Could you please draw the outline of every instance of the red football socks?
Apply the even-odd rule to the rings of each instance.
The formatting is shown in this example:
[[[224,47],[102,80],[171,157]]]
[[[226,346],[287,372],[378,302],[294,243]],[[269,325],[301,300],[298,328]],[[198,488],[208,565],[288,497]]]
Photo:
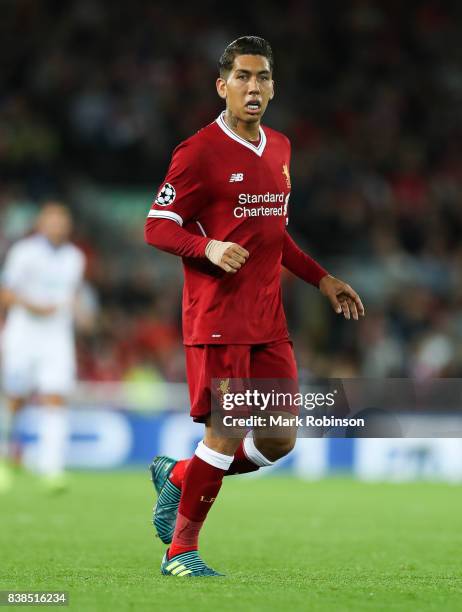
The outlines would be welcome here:
[[[247,473],[259,470],[259,466],[254,463],[250,460],[247,457],[244,450],[244,442],[242,441],[239,446],[234,455],[234,459],[230,467],[224,476]]]
[[[248,473],[258,470],[260,466],[258,466],[247,458],[244,451],[244,444],[242,441],[234,455],[234,459],[228,471],[224,474],[225,476]],[[189,463],[190,459],[185,459],[177,462],[169,477],[172,483],[179,488],[181,489],[186,469]]]
[[[181,489],[186,469],[191,459],[185,459],[177,462],[169,476],[170,481],[177,487]]]
[[[205,519],[211,507],[217,496],[222,484],[222,480],[226,470],[215,467],[195,455],[189,461],[184,476],[181,497],[173,539],[168,552],[169,558],[188,551],[197,550],[199,533]]]

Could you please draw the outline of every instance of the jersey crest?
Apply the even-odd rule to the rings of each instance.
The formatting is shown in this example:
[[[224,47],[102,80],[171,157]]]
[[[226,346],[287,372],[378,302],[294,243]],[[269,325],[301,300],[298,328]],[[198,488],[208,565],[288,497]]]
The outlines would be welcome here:
[[[282,169],[282,173],[284,174],[288,190],[289,189],[291,188],[291,183],[289,171],[288,167],[286,163],[284,163]]]

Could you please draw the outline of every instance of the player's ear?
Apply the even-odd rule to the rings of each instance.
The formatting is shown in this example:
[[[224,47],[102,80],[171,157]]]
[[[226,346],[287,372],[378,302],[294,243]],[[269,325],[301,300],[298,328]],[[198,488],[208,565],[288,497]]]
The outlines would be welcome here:
[[[226,82],[223,78],[219,77],[216,82],[216,86],[218,95],[223,99],[226,99]]]
[[[275,94],[275,84],[273,79],[271,82],[271,87],[270,100],[272,100]]]

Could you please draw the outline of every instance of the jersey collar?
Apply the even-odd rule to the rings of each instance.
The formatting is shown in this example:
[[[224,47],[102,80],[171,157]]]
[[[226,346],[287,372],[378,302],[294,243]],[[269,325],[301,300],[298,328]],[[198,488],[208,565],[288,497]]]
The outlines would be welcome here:
[[[59,250],[64,246],[65,246],[66,242],[57,245],[53,243],[44,235],[40,233],[35,234],[37,241],[41,241],[43,245],[50,250],[54,252],[58,251]]]
[[[261,126],[259,127],[260,139],[258,146],[253,145],[252,143],[241,137],[231,130],[224,121],[224,117],[225,111],[223,111],[216,120],[216,122],[221,129],[222,129],[224,133],[237,142],[248,148],[261,157],[264,151],[266,144],[266,136],[264,131]]]

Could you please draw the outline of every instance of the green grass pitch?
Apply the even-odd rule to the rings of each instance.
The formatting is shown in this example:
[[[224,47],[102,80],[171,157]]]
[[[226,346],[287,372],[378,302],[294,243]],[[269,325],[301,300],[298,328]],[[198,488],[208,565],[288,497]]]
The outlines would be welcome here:
[[[202,553],[207,563],[228,576],[216,579],[178,579],[160,576],[159,564],[165,547],[155,538],[149,519],[154,496],[147,472],[72,474],[70,492],[54,497],[44,493],[34,479],[21,474],[11,492],[0,497],[0,590],[69,590],[70,609],[78,611],[202,611],[215,610],[270,611],[419,610],[462,610],[462,488],[441,484],[364,484],[346,479],[334,479],[313,483],[282,477],[259,479],[237,477],[227,478],[202,534]]]

